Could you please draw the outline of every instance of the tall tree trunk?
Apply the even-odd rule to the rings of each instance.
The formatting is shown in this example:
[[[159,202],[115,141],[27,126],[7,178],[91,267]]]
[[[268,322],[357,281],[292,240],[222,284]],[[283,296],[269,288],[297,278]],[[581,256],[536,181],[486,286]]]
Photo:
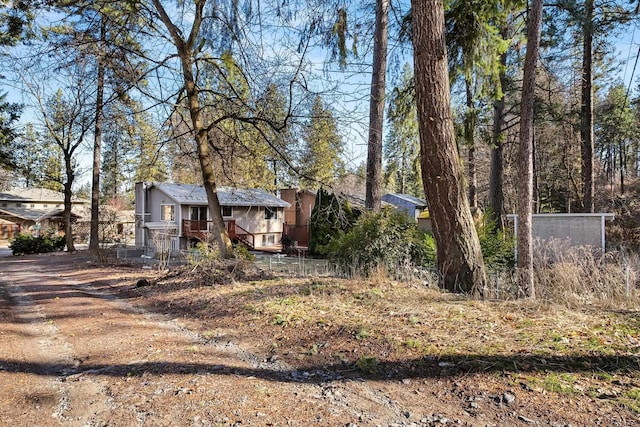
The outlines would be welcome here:
[[[585,0],[585,7],[583,27],[583,55],[581,87],[581,123],[580,127],[581,139],[581,153],[582,167],[581,171],[583,191],[583,210],[586,212],[594,212],[594,195],[595,189],[593,165],[594,151],[594,123],[593,100],[593,66],[592,62],[593,28],[594,0]]]
[[[446,289],[456,292],[484,292],[487,282],[483,259],[468,202],[464,184],[464,172],[459,162],[459,156],[455,141],[454,127],[450,106],[450,91],[445,36],[443,0],[432,1],[412,0],[415,83],[420,136],[422,174],[425,193],[428,201],[437,247],[437,260],[441,283]]]
[[[518,156],[519,170],[518,201],[517,212],[518,218],[517,261],[520,284],[525,294],[531,298],[535,298],[535,290],[533,276],[532,229],[533,183],[533,143],[534,135],[533,130],[536,68],[539,50],[542,16],[543,0],[533,0],[529,13],[527,25],[527,47],[525,59],[522,93],[519,145]]]
[[[475,156],[475,140],[474,136],[475,132],[475,115],[472,88],[471,82],[469,78],[465,77],[466,106],[467,110],[467,116],[465,121],[464,132],[465,144],[468,149],[468,166],[467,164],[469,185],[468,189],[469,205],[473,208],[477,208],[477,178]]]
[[[207,136],[207,129],[204,124],[203,116],[198,97],[199,91],[192,69],[193,63],[192,51],[195,47],[202,19],[205,2],[201,1],[196,4],[196,10],[193,18],[193,26],[187,40],[183,39],[183,34],[172,22],[165,10],[160,0],[152,0],[160,18],[170,33],[177,51],[181,64],[188,105],[199,161],[201,167],[203,182],[208,201],[208,207],[212,220],[214,231],[214,238],[218,245],[222,258],[233,257],[233,246],[226,229],[218,196],[209,144]]]
[[[504,212],[503,173],[503,142],[504,136],[503,131],[505,124],[505,104],[504,95],[494,102],[494,108],[491,155],[491,164],[489,182],[489,205],[491,208],[492,219],[501,231],[504,227],[504,221],[503,216]],[[507,53],[501,53],[500,62],[502,66],[499,77],[502,92],[506,86],[506,71]],[[506,38],[506,29],[503,29],[503,37]]]
[[[217,193],[217,186],[215,180],[213,169],[213,165],[207,135],[207,131],[204,125],[198,98],[198,90],[192,74],[190,58],[186,52],[181,55],[188,105],[194,133],[197,151],[202,173],[203,183],[207,195],[209,211],[212,217],[215,239],[218,244],[220,252],[222,257],[227,258],[233,256],[233,248],[232,243],[228,235],[222,215],[221,207]]]
[[[372,77],[370,101],[367,172],[365,202],[366,207],[374,211],[380,211],[382,192],[381,186],[382,172],[382,146],[384,117],[387,55],[388,33],[388,0],[376,0],[376,14]]]
[[[408,167],[406,159],[406,154],[403,149],[401,164],[401,172],[400,193],[402,194],[406,194],[406,178],[408,173],[407,168],[408,170]]]
[[[73,252],[76,250],[74,245],[72,225],[72,188],[75,174],[72,163],[72,154],[65,154],[64,156],[66,180],[64,183],[64,200],[63,221],[63,225],[67,250],[69,252]]]
[[[100,57],[95,59],[98,63],[97,78],[96,104],[93,153],[92,176],[91,201],[91,210],[90,231],[89,250],[96,251],[99,249],[99,214],[101,158],[102,136],[103,114],[105,69]],[[104,45],[106,36],[106,28],[105,19],[102,20],[100,31],[100,40],[102,45]]]
[[[622,139],[619,144],[619,149],[620,171],[620,195],[624,195],[625,190],[625,186],[624,177],[626,169],[626,156],[625,143]]]
[[[637,178],[639,176],[638,171],[639,173],[638,162],[638,156],[639,144],[637,140],[638,139],[634,139],[632,146],[633,153],[632,156],[633,163],[632,170],[633,176]]]

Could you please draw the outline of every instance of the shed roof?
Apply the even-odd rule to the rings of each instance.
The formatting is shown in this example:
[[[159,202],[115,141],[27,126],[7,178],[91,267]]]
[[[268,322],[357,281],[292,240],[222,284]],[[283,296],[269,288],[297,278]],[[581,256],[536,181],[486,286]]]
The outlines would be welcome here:
[[[388,199],[399,199],[412,204],[416,206],[416,207],[425,208],[428,206],[427,202],[423,199],[407,194],[393,193],[387,193],[381,198],[390,203],[393,201]]]
[[[247,206],[290,207],[289,203],[261,189],[242,189],[230,187],[218,187],[217,192],[220,204],[223,206]],[[180,204],[207,204],[207,198],[204,186],[200,185],[172,183],[153,183],[152,186],[154,186]]]

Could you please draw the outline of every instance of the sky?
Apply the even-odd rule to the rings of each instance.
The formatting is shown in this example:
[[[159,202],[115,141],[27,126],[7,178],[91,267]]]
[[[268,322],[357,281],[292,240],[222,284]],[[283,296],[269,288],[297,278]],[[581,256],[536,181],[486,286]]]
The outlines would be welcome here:
[[[371,68],[366,64],[370,57],[366,54],[360,59],[363,64],[354,71],[342,70],[335,65],[328,71],[324,68],[327,52],[318,49],[311,52],[309,59],[316,69],[313,73],[328,80],[324,82],[319,80],[309,83],[320,88],[322,84],[327,84],[333,82],[339,82],[340,95],[335,95],[329,100],[329,104],[334,110],[342,125],[341,129],[347,145],[345,159],[349,167],[356,167],[366,161],[368,132],[369,88],[371,76]],[[627,85],[631,84],[634,90],[640,69],[633,70],[638,53],[640,31],[635,26],[623,34],[616,44],[617,56],[623,63],[620,73],[620,77]],[[398,47],[390,46],[391,52],[394,58],[389,65],[389,70],[400,69],[403,63],[412,61],[411,52],[404,52]],[[23,97],[18,89],[5,86],[10,101],[28,104],[28,100]],[[90,181],[90,169],[86,166],[85,171],[75,182],[80,186]],[[81,156],[80,161],[84,166],[91,164],[91,151],[88,146]],[[36,120],[35,115],[28,108],[20,121],[23,123]],[[388,88],[392,87],[393,72],[390,72],[387,80]]]

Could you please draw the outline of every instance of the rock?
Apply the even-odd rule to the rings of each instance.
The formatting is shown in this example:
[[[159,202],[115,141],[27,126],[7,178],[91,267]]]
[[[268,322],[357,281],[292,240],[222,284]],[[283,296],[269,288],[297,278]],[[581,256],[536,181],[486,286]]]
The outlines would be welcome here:
[[[515,401],[516,397],[512,393],[506,392],[502,395],[502,401],[507,404],[510,404]]]

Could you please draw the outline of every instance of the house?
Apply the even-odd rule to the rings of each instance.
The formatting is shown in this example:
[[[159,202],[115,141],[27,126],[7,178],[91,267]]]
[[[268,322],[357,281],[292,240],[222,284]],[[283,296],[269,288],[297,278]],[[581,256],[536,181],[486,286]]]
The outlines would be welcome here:
[[[135,238],[136,246],[151,247],[166,243],[159,240],[165,239],[171,250],[186,249],[199,241],[208,239],[212,232],[212,217],[208,208],[208,200],[204,187],[199,185],[171,183],[139,182],[135,188]],[[284,219],[284,209],[290,206],[287,202],[261,189],[243,189],[228,187],[218,187],[217,192],[226,228],[230,238],[234,241],[243,243],[251,249],[264,250],[276,250],[281,248]]]
[[[63,228],[64,193],[41,188],[15,188],[8,191],[0,192],[0,241],[10,239],[22,232],[31,232],[37,235],[43,231],[49,230],[58,231]],[[83,207],[88,205],[88,201],[77,198],[72,198],[72,222],[80,218]]]
[[[424,200],[414,196],[406,194],[388,193],[382,196],[382,201],[386,202],[395,206],[399,209],[405,211],[409,216],[415,220],[417,220],[422,212],[428,207],[427,202]]]

